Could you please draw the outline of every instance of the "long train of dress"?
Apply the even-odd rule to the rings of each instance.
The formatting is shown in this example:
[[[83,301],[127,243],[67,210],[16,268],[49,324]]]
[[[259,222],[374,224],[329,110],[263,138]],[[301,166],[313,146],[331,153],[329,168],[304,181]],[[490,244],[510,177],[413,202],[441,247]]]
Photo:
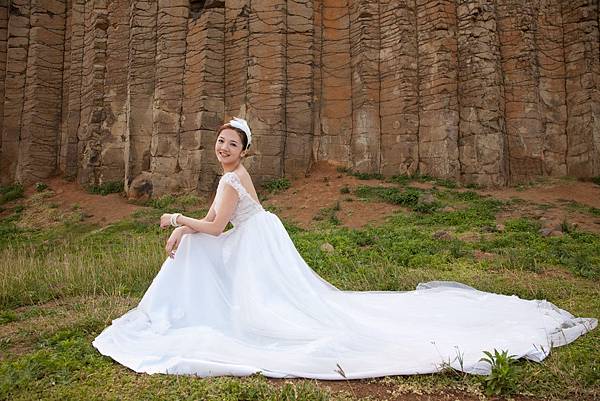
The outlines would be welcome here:
[[[184,236],[174,259],[167,259],[137,307],[116,319],[92,343],[101,353],[138,372],[184,374],[203,376],[230,375],[242,376],[259,372],[268,377],[301,377],[333,380],[435,372],[446,366],[477,374],[489,373],[489,364],[480,361],[484,351],[507,350],[510,354],[536,361],[544,359],[553,347],[567,344],[597,326],[597,319],[576,317],[544,300],[525,300],[517,297],[484,292],[454,282],[434,282],[421,284],[413,291],[340,291],[318,276],[303,260],[277,216],[263,209],[245,192],[238,179],[229,173],[223,176],[219,188],[226,183],[235,187],[241,197],[233,219],[235,227],[217,237],[200,233]]]

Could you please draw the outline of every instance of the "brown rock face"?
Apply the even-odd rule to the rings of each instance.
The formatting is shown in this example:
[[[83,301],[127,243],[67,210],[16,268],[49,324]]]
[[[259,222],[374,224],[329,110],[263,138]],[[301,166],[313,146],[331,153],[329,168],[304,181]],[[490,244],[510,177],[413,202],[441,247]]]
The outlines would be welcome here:
[[[472,183],[496,186],[525,181],[540,175],[588,177],[600,176],[600,11],[596,0],[224,0],[0,0],[0,181],[30,183],[55,175],[70,177],[87,186],[122,180],[130,196],[157,196],[171,192],[212,191],[220,172],[213,150],[215,128],[233,116],[245,117],[254,131],[253,146],[245,164],[259,180],[303,173],[317,160],[326,160],[361,171],[388,175],[420,173]]]

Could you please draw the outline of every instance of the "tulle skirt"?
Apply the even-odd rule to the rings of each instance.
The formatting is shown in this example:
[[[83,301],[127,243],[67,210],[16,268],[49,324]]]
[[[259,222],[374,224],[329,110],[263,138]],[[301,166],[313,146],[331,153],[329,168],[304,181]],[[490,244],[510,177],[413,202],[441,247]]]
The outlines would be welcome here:
[[[483,292],[455,282],[420,283],[414,291],[340,291],[318,276],[303,260],[277,216],[267,211],[260,211],[242,224],[217,237],[200,233],[184,236],[174,259],[167,259],[137,307],[115,320],[94,340],[93,345],[102,353],[137,372],[180,374],[203,376],[231,375],[242,376],[259,372],[268,377],[299,377],[337,380],[435,372],[449,366],[469,373],[487,374],[491,366],[481,360],[484,351],[503,350],[514,356],[541,362],[550,352],[551,348],[568,343],[597,326],[597,319],[576,317],[544,300],[526,300],[516,297]]]

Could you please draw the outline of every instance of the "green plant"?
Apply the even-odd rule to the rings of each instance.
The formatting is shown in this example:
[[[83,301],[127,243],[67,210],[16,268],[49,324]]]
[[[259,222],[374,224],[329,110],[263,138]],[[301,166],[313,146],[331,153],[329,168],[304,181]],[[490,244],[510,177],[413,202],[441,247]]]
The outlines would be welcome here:
[[[514,355],[508,355],[507,351],[498,352],[498,350],[494,349],[494,354],[488,351],[484,351],[485,357],[481,358],[480,361],[490,364],[491,370],[489,375],[482,378],[483,385],[487,396],[495,396],[513,393],[516,389],[517,378],[518,374],[516,366],[516,360]]]
[[[24,190],[23,186],[19,183],[15,183],[7,186],[0,186],[0,205],[13,200],[24,197]]]
[[[87,189],[89,193],[102,195],[103,196],[113,193],[119,193],[123,192],[124,188],[124,183],[121,181],[109,181],[98,185],[93,185],[88,187]]]
[[[337,218],[336,212],[340,210],[339,201],[333,207],[320,209],[317,213],[313,218],[313,220],[326,222],[334,226],[337,226],[341,224],[341,221]]]
[[[48,185],[42,182],[39,182],[35,184],[35,188],[37,192],[42,192],[47,189],[48,189]]]
[[[370,173],[356,172],[352,172],[352,175],[361,180],[365,180],[376,179],[381,180],[384,178],[382,174],[376,173]]]
[[[344,187],[340,188],[340,193],[343,194],[349,194],[351,192],[349,187],[346,184]]]
[[[290,181],[285,177],[281,177],[283,178],[272,179],[264,182],[262,186],[264,189],[271,193],[276,193],[282,191],[287,190],[291,185]]]
[[[594,176],[596,177],[592,177],[591,181],[595,184],[598,185],[600,185],[600,176]]]
[[[355,193],[358,197],[370,199],[371,198],[377,198],[383,201],[394,204],[409,207],[413,207],[417,205],[421,191],[414,188],[407,188],[402,191],[399,188],[389,187],[360,186],[356,189]]]
[[[562,232],[567,233],[569,233],[573,231],[573,227],[568,221],[566,217],[564,217],[560,224]]]

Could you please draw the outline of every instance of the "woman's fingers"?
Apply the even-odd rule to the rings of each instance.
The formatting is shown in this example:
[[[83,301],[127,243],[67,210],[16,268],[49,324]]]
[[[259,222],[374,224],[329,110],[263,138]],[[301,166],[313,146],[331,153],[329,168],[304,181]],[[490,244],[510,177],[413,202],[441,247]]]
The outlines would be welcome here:
[[[165,249],[169,257],[173,258],[175,253],[176,248],[178,247],[180,238],[176,236],[171,236],[168,240],[166,244]]]
[[[166,213],[162,215],[160,219],[160,227],[163,228],[168,227],[170,224],[170,214],[166,214]]]

